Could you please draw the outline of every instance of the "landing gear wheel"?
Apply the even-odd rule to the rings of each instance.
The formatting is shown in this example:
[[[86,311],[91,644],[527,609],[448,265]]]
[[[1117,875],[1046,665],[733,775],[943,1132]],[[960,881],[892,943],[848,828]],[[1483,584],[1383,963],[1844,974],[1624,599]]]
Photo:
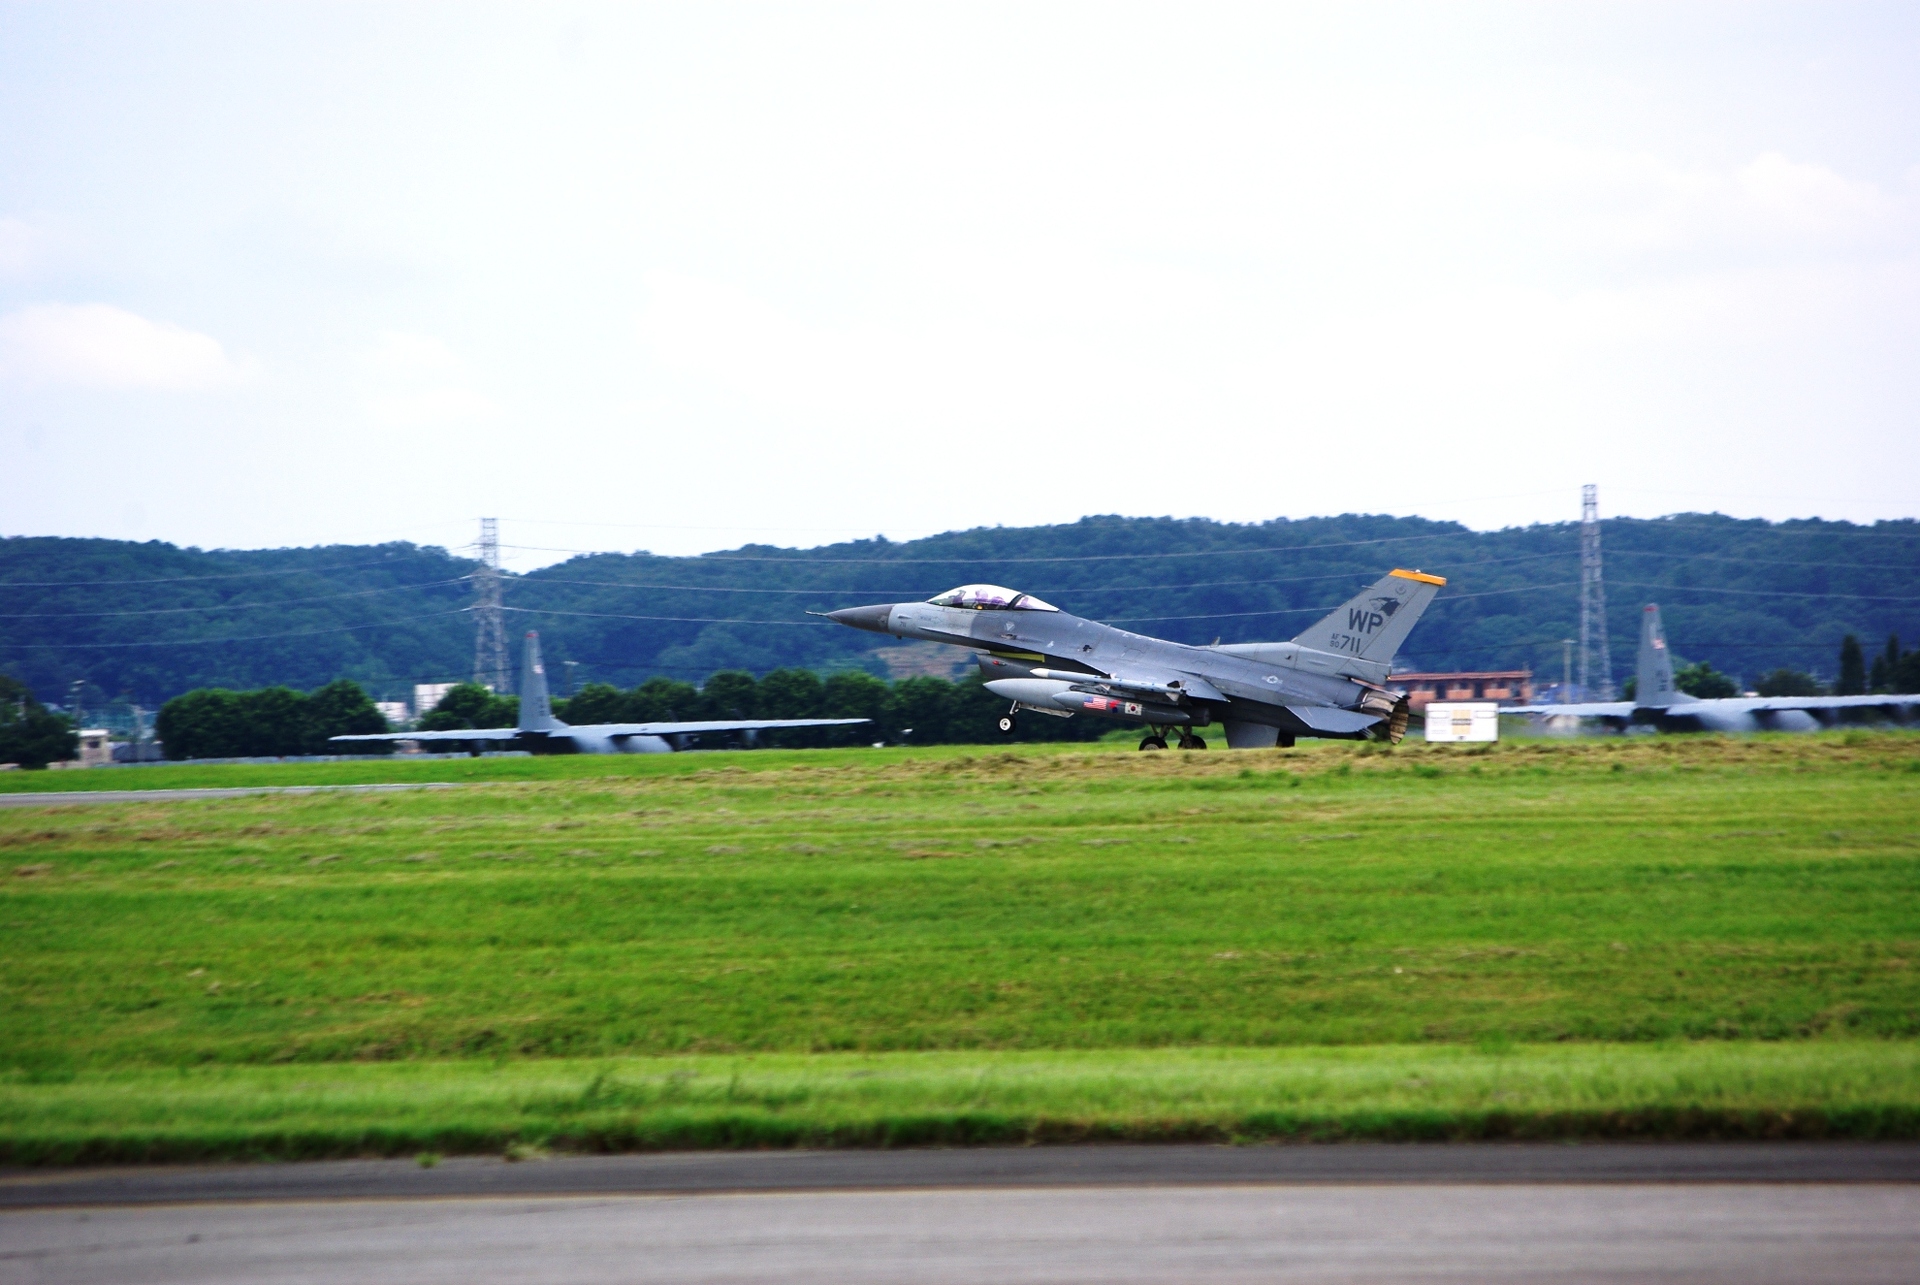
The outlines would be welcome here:
[[[1001,715],[997,722],[997,728],[1002,734],[1010,735],[1016,731],[1016,723],[1014,718],[1011,714]]]
[[[1155,750],[1166,750],[1168,746],[1164,738],[1158,735],[1149,735],[1141,740],[1138,748],[1142,751]]]
[[[1183,750],[1205,750],[1207,746],[1205,740],[1197,736],[1188,736],[1180,741],[1179,748]]]

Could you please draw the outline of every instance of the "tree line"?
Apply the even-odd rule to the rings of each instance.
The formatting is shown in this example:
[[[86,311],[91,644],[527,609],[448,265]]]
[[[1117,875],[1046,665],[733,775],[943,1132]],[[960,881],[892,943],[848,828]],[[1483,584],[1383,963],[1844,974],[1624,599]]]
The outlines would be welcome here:
[[[1450,579],[1400,657],[1409,668],[1444,670],[1528,667],[1549,675],[1559,668],[1562,640],[1577,633],[1578,525],[1571,522],[1485,531],[1412,517],[1350,514],[1246,524],[1104,516],[1056,526],[955,531],[900,544],[870,539],[803,550],[753,546],[695,557],[607,554],[580,557],[506,580],[505,601],[517,625],[540,628],[549,661],[625,687],[657,673],[694,681],[721,670],[860,669],[885,677],[884,640],[807,617],[803,611],[922,598],[967,581],[997,581],[1038,595],[1071,612],[1191,644],[1287,638],[1392,566],[1421,567]],[[244,690],[281,682],[306,691],[335,677],[353,678],[379,698],[400,698],[417,682],[462,673],[473,654],[471,559],[405,544],[249,551],[184,549],[156,542],[0,537],[0,666],[53,703],[77,680],[149,707],[194,687]],[[1876,640],[1920,630],[1920,522],[1748,521],[1701,514],[1604,523],[1612,637],[1633,639],[1643,603],[1660,603],[1674,650],[1756,686],[1764,670],[1786,665],[1834,684],[1833,659],[1844,635]],[[1632,672],[1631,646],[1614,648],[1617,678]]]
[[[864,718],[871,724],[841,729],[793,729],[766,734],[765,743],[791,747],[860,743],[873,740],[915,744],[969,743],[1003,739],[993,726],[1009,702],[986,691],[978,677],[955,682],[935,677],[915,677],[888,683],[862,671],[845,671],[822,677],[808,670],[783,669],[758,677],[744,671],[721,671],[700,685],[657,677],[626,691],[607,684],[588,684],[571,698],[554,701],[555,715],[572,724],[671,722],[749,719]],[[306,695],[283,685],[247,691],[201,688],[163,704],[154,727],[169,760],[340,753],[330,736],[393,731],[361,686],[340,678]],[[470,682],[454,686],[415,726],[423,731],[513,727],[518,719],[518,700]],[[1091,740],[1111,728],[1093,719],[1026,718],[1014,740]],[[390,753],[391,745],[374,741],[356,749],[361,753]]]
[[[682,722],[743,719],[866,718],[869,725],[840,729],[798,729],[767,734],[768,744],[794,747],[859,743],[874,740],[913,744],[981,743],[1004,740],[993,726],[1008,701],[987,691],[977,675],[956,682],[927,675],[889,682],[857,669],[823,675],[789,667],[757,677],[743,670],[722,670],[698,685],[657,675],[628,690],[596,682],[553,704],[556,715],[570,724]],[[339,752],[330,736],[392,731],[360,684],[338,678],[306,694],[282,685],[246,691],[201,688],[166,702],[154,727],[169,759],[288,756]],[[48,712],[21,682],[0,674],[0,761],[36,767],[75,757],[78,737],[66,718]],[[1834,695],[1920,692],[1920,650],[1904,650],[1896,634],[1869,660],[1855,635],[1842,640]],[[470,682],[456,685],[416,725],[421,730],[512,727],[518,719],[518,700]],[[1091,718],[1059,719],[1030,714],[1022,718],[1015,741],[1082,741],[1096,739],[1115,725]],[[1738,683],[1705,661],[1676,669],[1675,687],[1703,700],[1738,695]],[[1782,668],[1761,677],[1756,689],[1764,696],[1824,695],[1827,688],[1805,672]],[[390,753],[391,745],[368,742],[359,753]],[[1624,696],[1633,698],[1634,679],[1628,678]]]
[[[1810,673],[1785,667],[1776,668],[1757,678],[1754,690],[1760,697],[1808,697],[1828,695],[1906,694],[1920,692],[1920,651],[1903,651],[1898,634],[1891,636],[1869,665],[1857,635],[1849,634],[1842,638],[1836,680],[1830,688]],[[1675,689],[1703,700],[1739,696],[1739,685],[1732,676],[1716,671],[1710,663],[1704,661],[1676,668],[1674,674]],[[1635,699],[1638,675],[1628,677],[1623,688],[1624,699]]]
[[[391,729],[363,688],[351,680],[338,679],[306,694],[281,685],[246,691],[200,688],[163,704],[155,720],[155,731],[169,760],[337,754],[341,749],[328,741],[334,735],[380,733]],[[391,753],[392,745],[376,742],[365,745],[359,753]]]
[[[8,763],[31,769],[44,768],[50,763],[75,758],[78,752],[78,735],[67,718],[48,712],[25,685],[12,677],[0,673],[0,763]]]

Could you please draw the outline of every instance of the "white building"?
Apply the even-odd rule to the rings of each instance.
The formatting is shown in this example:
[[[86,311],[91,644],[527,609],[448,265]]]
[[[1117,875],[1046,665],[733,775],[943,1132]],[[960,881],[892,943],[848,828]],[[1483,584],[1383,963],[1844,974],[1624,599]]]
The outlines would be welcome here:
[[[375,701],[375,707],[391,726],[399,728],[411,720],[407,703],[403,701]]]
[[[414,688],[413,709],[413,716],[417,718],[432,710],[456,684],[450,683],[438,683],[436,684],[416,684]]]

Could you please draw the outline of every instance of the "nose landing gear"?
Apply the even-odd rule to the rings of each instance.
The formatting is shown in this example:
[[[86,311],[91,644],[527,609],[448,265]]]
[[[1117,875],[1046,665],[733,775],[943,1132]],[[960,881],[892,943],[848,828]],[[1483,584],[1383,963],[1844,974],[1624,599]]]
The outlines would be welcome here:
[[[1019,706],[1015,705],[999,718],[996,725],[999,732],[1004,735],[1013,735],[1017,728],[1015,714]]]
[[[1166,740],[1156,732],[1150,731],[1148,735],[1141,740],[1138,747],[1140,751],[1159,750],[1164,750],[1168,748]]]

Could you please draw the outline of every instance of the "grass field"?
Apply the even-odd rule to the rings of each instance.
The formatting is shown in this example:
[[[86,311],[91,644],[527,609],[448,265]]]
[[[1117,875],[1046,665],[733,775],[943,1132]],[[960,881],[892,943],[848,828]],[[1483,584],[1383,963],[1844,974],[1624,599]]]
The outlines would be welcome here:
[[[701,1055],[665,1058],[483,1060],[86,1072],[62,1083],[17,1085],[0,1094],[0,1133],[12,1162],[53,1163],[469,1152],[535,1147],[590,1151],[697,1147],[968,1144],[1103,1140],[1453,1140],[1509,1138],[1906,1138],[1920,1126],[1920,1046],[1908,1041],[1709,1041],[1629,1045],[1355,1046],[1268,1050],[1232,1049]]]
[[[536,1141],[612,1145],[1096,1136],[1404,1136],[1774,1131],[1913,1136],[1920,1005],[1920,735],[1859,731],[1799,737],[1686,738],[1154,755],[1086,746],[160,768],[8,778],[4,789],[457,780],[463,790],[0,811],[0,1150],[15,1157],[330,1153]]]

